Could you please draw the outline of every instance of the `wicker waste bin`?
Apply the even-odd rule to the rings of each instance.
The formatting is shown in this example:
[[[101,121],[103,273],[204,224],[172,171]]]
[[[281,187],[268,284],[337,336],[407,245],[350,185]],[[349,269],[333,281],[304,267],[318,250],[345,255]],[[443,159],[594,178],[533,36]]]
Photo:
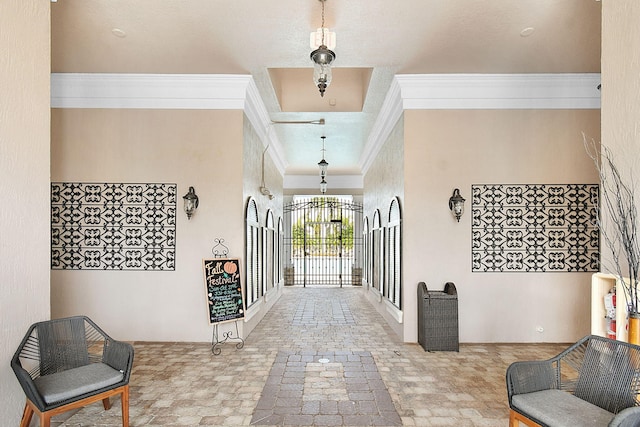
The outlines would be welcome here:
[[[294,279],[295,281],[294,274],[294,267],[285,267],[284,270],[284,274],[285,286],[290,286],[294,285]]]
[[[429,291],[423,281],[418,284],[418,341],[425,351],[459,351],[458,318],[458,299],[455,285],[451,282],[447,282],[443,291]]]

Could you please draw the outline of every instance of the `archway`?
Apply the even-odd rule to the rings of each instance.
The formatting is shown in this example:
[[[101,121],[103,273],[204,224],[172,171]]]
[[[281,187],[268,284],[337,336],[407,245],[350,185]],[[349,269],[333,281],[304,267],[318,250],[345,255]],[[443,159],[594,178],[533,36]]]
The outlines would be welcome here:
[[[361,285],[363,260],[362,223],[362,205],[353,202],[353,198],[349,196],[295,196],[292,202],[284,207],[285,227],[284,245],[285,249],[285,285]]]

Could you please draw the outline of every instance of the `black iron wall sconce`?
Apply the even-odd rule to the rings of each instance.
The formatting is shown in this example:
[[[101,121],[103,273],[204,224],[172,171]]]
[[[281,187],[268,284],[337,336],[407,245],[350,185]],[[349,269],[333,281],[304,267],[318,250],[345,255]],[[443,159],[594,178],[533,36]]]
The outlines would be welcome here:
[[[449,200],[449,208],[452,212],[458,222],[459,222],[462,215],[464,211],[464,205],[465,199],[460,195],[460,191],[456,188],[453,193]]]
[[[195,192],[194,187],[190,186],[187,194],[183,195],[184,206],[184,210],[189,220],[195,211],[198,207],[199,203],[199,199]]]

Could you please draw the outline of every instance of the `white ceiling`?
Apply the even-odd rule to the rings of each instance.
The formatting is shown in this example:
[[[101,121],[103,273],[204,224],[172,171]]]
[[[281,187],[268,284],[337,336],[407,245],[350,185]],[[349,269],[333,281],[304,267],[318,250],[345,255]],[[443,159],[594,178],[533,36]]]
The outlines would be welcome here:
[[[317,0],[275,0],[271,2],[252,0],[59,0],[51,5],[52,27],[52,72],[199,74],[252,74],[272,120],[325,120],[325,125],[273,125],[284,150],[287,175],[317,174],[317,163],[321,157],[321,136],[326,135],[326,159],[329,163],[329,174],[359,174],[362,150],[394,74],[474,73],[600,73],[601,2],[593,0],[399,0],[394,2],[377,0],[325,0],[325,25],[337,35],[336,57],[333,81],[322,99],[312,81],[309,36],[321,23],[321,2]]]

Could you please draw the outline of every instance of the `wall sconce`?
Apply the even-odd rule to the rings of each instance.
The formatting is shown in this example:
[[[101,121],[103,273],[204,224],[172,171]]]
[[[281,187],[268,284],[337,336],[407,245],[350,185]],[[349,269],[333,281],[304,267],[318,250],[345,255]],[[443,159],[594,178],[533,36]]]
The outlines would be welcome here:
[[[457,220],[459,222],[462,215],[464,211],[464,204],[465,200],[460,194],[460,192],[458,188],[454,189],[452,197],[450,197],[449,202],[449,208]]]
[[[194,187],[190,186],[187,194],[183,195],[184,206],[184,210],[189,220],[195,211],[198,207],[199,203],[199,199],[195,192]]]

